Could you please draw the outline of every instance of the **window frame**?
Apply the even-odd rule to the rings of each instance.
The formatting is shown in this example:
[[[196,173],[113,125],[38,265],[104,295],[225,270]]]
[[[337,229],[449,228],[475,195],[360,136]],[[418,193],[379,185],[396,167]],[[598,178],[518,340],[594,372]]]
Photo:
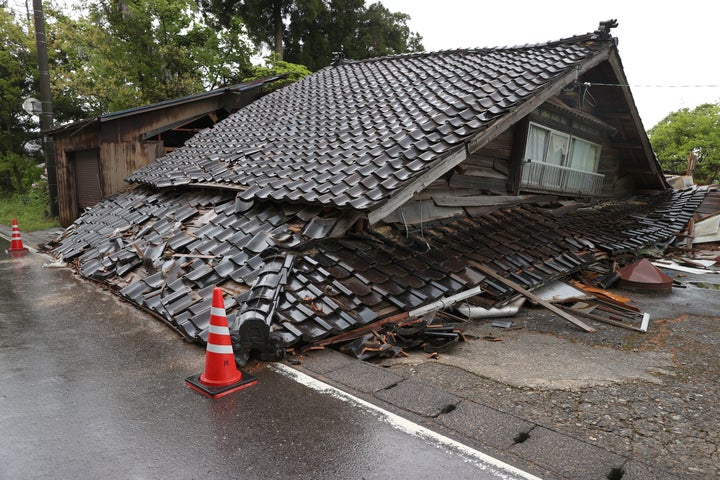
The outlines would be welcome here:
[[[523,162],[529,162],[531,161],[553,165],[557,165],[568,168],[590,173],[597,173],[599,166],[602,149],[602,145],[568,131],[564,131],[535,121],[529,121],[528,132],[525,141],[523,157]],[[573,167],[573,163],[574,141],[577,140],[596,147],[596,154],[593,160],[593,170],[578,169]],[[543,156],[542,160],[538,160],[533,158],[529,158],[529,148],[531,145],[531,137],[534,128],[545,131],[547,135],[544,143]],[[562,160],[560,164],[549,162],[547,160],[553,135],[567,139],[567,152],[563,153]]]

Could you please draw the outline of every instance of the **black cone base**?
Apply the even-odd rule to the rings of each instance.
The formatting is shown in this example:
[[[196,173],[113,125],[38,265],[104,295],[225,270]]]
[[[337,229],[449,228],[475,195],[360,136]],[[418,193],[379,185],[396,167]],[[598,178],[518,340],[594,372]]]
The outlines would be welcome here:
[[[240,381],[226,386],[211,386],[205,385],[200,382],[200,374],[189,377],[185,381],[187,386],[201,394],[211,398],[218,398],[234,392],[257,384],[257,378],[241,371],[242,377]]]

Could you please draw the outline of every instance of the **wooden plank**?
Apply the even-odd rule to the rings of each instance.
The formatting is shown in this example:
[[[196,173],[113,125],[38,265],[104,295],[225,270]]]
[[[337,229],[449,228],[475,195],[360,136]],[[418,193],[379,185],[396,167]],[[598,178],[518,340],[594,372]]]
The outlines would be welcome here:
[[[459,196],[439,195],[433,197],[433,201],[440,206],[485,206],[508,205],[514,205],[526,203],[544,203],[556,201],[558,197],[549,195],[522,195],[518,196],[506,195]]]
[[[483,156],[477,154],[473,154],[468,156],[467,160],[461,165],[464,167],[478,167],[493,168],[496,159],[491,157]]]
[[[501,172],[490,167],[472,166],[468,166],[463,173],[463,175],[475,177],[495,179],[507,180],[507,176]]]
[[[326,347],[338,343],[353,340],[373,331],[389,323],[399,322],[408,318],[410,314],[407,312],[403,312],[393,316],[378,320],[355,329],[330,337],[314,342],[312,345]]]
[[[503,277],[493,270],[484,265],[471,260],[468,262],[472,267],[477,269],[516,291],[533,301],[539,304],[588,333],[592,333],[597,330],[589,326],[563,310],[541,298],[517,284]]]
[[[449,186],[452,188],[474,188],[484,190],[494,190],[507,191],[508,181],[507,179],[497,179],[467,175],[453,174],[449,181]]]
[[[590,319],[600,322],[634,331],[645,333],[647,332],[640,328],[604,317],[603,316],[585,312],[575,309],[571,307],[561,306],[561,308],[567,312],[571,312],[584,317]]]

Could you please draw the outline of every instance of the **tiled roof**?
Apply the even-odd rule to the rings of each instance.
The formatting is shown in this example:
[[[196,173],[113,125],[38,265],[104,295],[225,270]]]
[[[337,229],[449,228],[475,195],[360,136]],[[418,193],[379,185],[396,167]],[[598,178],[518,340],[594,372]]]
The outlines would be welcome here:
[[[560,77],[612,45],[612,40],[600,40],[590,34],[549,43],[506,48],[472,49],[392,56],[331,66],[262,98],[209,129],[198,134],[183,147],[129,176],[127,181],[159,187],[190,184],[218,184],[244,191],[244,200],[262,199],[366,210],[376,207],[453,152],[464,149],[467,141],[536,96]]]
[[[591,207],[557,217],[552,210],[526,205],[503,209],[480,217],[462,216],[427,224],[414,233],[390,226],[340,238],[321,238],[341,217],[321,217],[319,207],[284,207],[243,202],[227,192],[194,190],[181,193],[139,189],[107,199],[77,220],[65,233],[54,252],[75,263],[82,275],[111,284],[122,296],[164,318],[187,336],[203,342],[208,332],[211,290],[216,284],[225,290],[229,325],[245,339],[241,326],[253,321],[266,325],[286,345],[315,341],[400,312],[405,312],[480,284],[490,305],[507,298],[514,292],[473,267],[473,261],[488,267],[529,290],[567,275],[606,255],[631,253],[648,246],[667,246],[682,231],[708,190],[696,189],[652,197],[640,202],[622,202]]]

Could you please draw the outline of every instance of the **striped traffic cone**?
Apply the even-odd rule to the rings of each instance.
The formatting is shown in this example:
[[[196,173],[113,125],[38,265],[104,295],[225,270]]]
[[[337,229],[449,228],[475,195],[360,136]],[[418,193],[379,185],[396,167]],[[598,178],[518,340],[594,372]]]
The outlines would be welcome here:
[[[257,379],[251,375],[243,373],[237,369],[225,311],[222,290],[216,287],[213,292],[210,320],[210,324],[207,342],[205,370],[202,374],[189,377],[185,380],[187,385],[194,390],[211,398],[218,398],[233,392],[257,384]]]
[[[12,255],[22,254],[27,253],[28,249],[24,247],[22,241],[21,236],[18,225],[16,219],[13,219],[11,237],[11,243],[8,252]]]

